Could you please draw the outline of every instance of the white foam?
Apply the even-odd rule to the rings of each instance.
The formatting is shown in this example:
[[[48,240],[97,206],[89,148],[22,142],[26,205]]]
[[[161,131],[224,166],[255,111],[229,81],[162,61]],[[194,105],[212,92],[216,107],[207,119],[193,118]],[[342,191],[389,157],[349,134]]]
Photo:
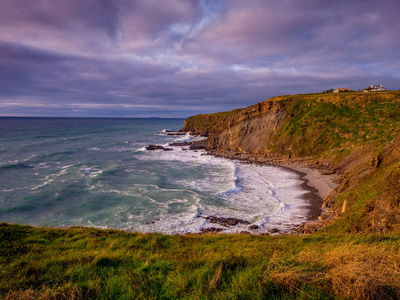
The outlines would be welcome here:
[[[301,197],[306,193],[301,187],[302,182],[298,175],[279,168],[244,164],[240,164],[239,169],[238,176],[242,183],[243,189],[236,193],[226,194],[221,196],[222,200],[228,205],[226,211],[214,214],[226,217],[234,217],[246,220],[261,227],[261,230],[266,231],[273,228],[277,228],[284,231],[291,225],[299,225],[307,215],[309,203]],[[228,231],[237,231],[241,228],[236,228]]]
[[[69,165],[67,166],[61,167],[59,172],[58,173],[46,176],[43,183],[38,185],[31,188],[32,191],[36,190],[49,184],[54,182],[57,178],[62,176],[66,174],[71,167],[74,165]]]
[[[193,166],[210,165],[209,176],[203,179],[182,179],[175,182],[191,189],[211,194],[215,198],[214,202],[210,201],[206,202],[201,201],[195,206],[192,214],[171,217],[167,215],[163,216],[159,222],[160,226],[152,224],[148,229],[145,225],[142,230],[153,230],[156,226],[158,231],[166,233],[189,232],[195,232],[202,228],[210,226],[219,227],[215,224],[208,224],[207,220],[197,217],[200,212],[203,217],[213,215],[223,217],[232,217],[248,221],[259,226],[259,230],[252,232],[259,233],[264,232],[276,227],[282,231],[290,231],[293,225],[298,225],[305,220],[308,213],[309,202],[302,197],[306,192],[301,187],[302,182],[298,175],[280,168],[239,163],[228,160],[207,155],[202,151],[182,151],[180,147],[172,147],[174,151],[148,151],[137,156],[138,159],[184,162]],[[238,225],[224,229],[223,233],[233,233],[248,230],[248,225]]]

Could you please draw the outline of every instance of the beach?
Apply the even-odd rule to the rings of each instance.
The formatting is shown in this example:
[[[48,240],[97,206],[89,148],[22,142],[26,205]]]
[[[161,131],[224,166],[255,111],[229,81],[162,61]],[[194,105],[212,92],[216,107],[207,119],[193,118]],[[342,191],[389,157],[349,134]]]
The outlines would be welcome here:
[[[326,166],[315,165],[315,163],[311,163],[308,161],[294,161],[279,159],[273,159],[259,155],[238,153],[224,152],[214,150],[207,153],[219,157],[224,157],[228,159],[234,160],[253,165],[271,166],[283,169],[292,172],[297,175],[302,182],[301,187],[305,192],[302,198],[309,203],[308,210],[303,222],[299,225],[298,223],[293,223],[291,233],[310,233],[310,231],[304,231],[303,229],[305,225],[309,227],[313,230],[318,229],[324,226],[324,222],[318,221],[321,214],[329,215],[329,212],[323,206],[324,200],[338,184],[337,183],[340,177],[339,175],[331,171],[327,171]],[[285,230],[284,232],[280,232],[286,234]]]

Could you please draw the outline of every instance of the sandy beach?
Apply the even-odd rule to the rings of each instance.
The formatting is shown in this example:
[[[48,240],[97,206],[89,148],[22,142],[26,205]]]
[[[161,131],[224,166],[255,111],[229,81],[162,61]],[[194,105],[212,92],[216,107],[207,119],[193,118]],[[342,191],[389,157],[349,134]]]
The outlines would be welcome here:
[[[334,181],[339,177],[335,174],[331,174],[327,175],[321,174],[320,170],[297,166],[291,166],[287,168],[292,169],[292,170],[303,174],[301,179],[305,180],[308,186],[315,189],[316,194],[323,199],[327,197],[330,193],[337,185]]]

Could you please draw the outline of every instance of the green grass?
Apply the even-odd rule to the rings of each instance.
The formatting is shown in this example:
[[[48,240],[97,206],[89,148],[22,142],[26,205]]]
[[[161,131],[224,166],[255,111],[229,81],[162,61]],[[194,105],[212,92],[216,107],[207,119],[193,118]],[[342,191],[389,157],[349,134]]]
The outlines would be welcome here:
[[[361,299],[373,298],[384,293],[392,297],[398,297],[400,292],[399,278],[389,275],[399,271],[400,259],[399,247],[400,234],[378,236],[374,235],[334,235],[318,234],[310,236],[276,236],[218,235],[190,236],[130,233],[112,230],[101,230],[90,228],[51,229],[4,224],[0,225],[0,295],[9,299],[18,299],[28,295],[43,299],[143,299],[334,299],[342,298]],[[346,270],[351,264],[354,274]]]
[[[190,117],[186,119],[183,130],[192,132],[193,134],[204,135],[208,135],[212,133],[218,126],[220,126],[225,117],[229,116],[232,112],[218,112],[220,113],[206,114],[202,114]]]
[[[310,96],[302,95],[279,97],[273,100],[282,103],[288,116],[280,128],[270,139],[270,148],[275,152],[280,153],[283,148],[290,148],[296,157],[314,156],[328,159],[345,151],[349,153],[360,147],[373,148],[378,152],[400,133],[400,95],[396,93],[384,94],[346,93],[346,95],[328,94],[319,94]]]

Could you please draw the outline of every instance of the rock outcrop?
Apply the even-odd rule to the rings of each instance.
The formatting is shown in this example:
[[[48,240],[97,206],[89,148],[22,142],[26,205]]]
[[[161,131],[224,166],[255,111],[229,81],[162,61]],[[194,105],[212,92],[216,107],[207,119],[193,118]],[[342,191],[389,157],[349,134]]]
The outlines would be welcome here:
[[[174,149],[170,148],[166,148],[160,145],[150,145],[146,147],[145,146],[146,150],[150,151],[159,150],[167,151],[171,151]]]

